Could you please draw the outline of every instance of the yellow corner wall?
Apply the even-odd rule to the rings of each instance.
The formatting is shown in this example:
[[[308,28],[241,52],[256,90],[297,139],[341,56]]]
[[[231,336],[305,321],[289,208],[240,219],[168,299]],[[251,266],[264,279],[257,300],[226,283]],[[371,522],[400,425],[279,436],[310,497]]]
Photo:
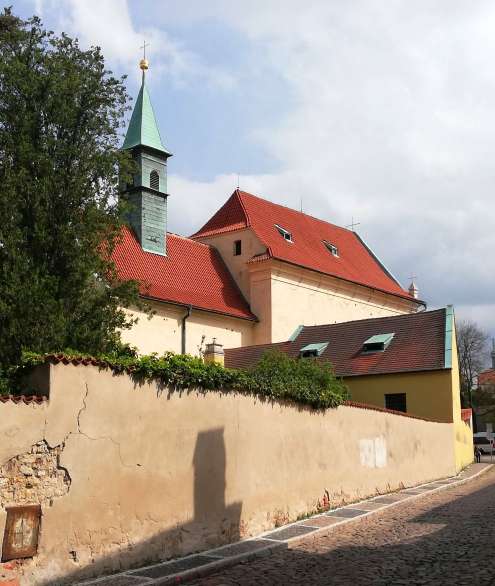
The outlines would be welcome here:
[[[452,431],[453,435],[452,442],[454,447],[456,468],[457,472],[464,468],[473,461],[473,440],[472,429],[461,419],[460,383],[455,324],[454,320],[451,343],[452,351],[452,368],[439,371],[432,371],[351,377],[344,378],[351,394],[352,400],[378,406],[385,407],[385,394],[392,393],[406,393],[407,412],[413,415],[423,417],[437,421],[453,423]]]
[[[455,437],[454,439],[455,445],[456,469],[459,470],[465,467],[473,461],[473,453],[474,449],[473,442],[473,430],[461,419],[460,382],[458,355],[455,322],[455,317],[452,332],[452,358],[451,381],[453,400],[454,431]]]
[[[182,319],[186,312],[186,308],[163,303],[150,302],[156,314],[150,318],[143,312],[137,309],[127,310],[128,315],[134,318],[138,318],[138,322],[129,330],[123,330],[122,335],[123,341],[138,348],[139,354],[148,354],[154,352],[161,354],[167,351],[181,353],[182,334],[181,325]],[[193,355],[198,355],[202,342],[211,342],[213,337],[227,348],[248,345],[252,343],[253,322],[193,309],[191,315],[186,322],[186,352]]]
[[[454,422],[451,377],[451,370],[443,370],[441,371],[434,371],[351,377],[345,377],[345,382],[349,388],[352,400],[378,406],[385,407],[385,394],[394,393],[406,393],[407,412],[413,415],[443,422]]]

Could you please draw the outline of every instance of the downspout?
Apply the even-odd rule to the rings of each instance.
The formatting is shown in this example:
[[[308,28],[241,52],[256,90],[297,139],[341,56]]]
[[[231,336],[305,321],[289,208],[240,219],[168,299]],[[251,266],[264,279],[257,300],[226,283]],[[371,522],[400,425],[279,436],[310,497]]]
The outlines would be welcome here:
[[[183,316],[181,324],[181,353],[184,354],[186,353],[186,323],[187,319],[191,316],[192,310],[192,305],[188,305],[186,309],[186,314]]]

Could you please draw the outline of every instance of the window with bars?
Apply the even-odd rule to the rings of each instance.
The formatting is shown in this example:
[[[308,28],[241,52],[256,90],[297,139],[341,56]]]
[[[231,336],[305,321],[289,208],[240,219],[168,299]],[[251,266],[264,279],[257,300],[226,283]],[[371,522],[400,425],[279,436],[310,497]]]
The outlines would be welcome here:
[[[385,394],[385,406],[387,409],[404,412],[407,412],[406,393],[394,393],[390,394]]]
[[[159,191],[159,174],[156,170],[152,170],[150,174],[150,188]]]

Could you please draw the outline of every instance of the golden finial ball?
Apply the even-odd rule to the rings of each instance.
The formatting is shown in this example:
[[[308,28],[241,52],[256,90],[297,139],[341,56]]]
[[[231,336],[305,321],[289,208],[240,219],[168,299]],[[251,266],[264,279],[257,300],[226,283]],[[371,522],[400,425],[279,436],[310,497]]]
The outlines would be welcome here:
[[[147,59],[141,59],[140,63],[139,64],[140,69],[144,71],[149,69],[149,63]]]

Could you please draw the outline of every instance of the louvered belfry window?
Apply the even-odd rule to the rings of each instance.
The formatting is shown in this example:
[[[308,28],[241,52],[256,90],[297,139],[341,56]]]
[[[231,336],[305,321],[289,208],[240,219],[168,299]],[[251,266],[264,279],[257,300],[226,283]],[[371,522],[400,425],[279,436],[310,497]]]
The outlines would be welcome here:
[[[153,169],[150,174],[150,188],[159,191],[159,175],[157,171]]]

